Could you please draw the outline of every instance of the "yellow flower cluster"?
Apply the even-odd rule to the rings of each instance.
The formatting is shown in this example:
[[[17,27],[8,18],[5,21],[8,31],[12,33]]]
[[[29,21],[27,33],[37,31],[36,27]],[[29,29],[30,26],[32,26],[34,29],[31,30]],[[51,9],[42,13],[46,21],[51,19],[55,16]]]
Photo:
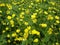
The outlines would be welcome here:
[[[60,22],[59,20],[60,18],[59,16],[55,16],[56,22],[58,25]]]
[[[14,26],[14,21],[12,20],[10,20],[10,23],[13,28]]]
[[[42,27],[47,27],[47,24],[43,23],[38,25]]]
[[[31,15],[31,18],[34,24],[35,23],[37,22],[36,15],[37,17],[37,13],[33,13],[33,15]]]
[[[6,4],[6,5],[10,11],[12,9],[12,5],[10,4]]]
[[[3,3],[0,4],[1,7],[6,5]]]
[[[16,37],[17,35],[17,33],[15,31],[13,34],[12,32],[12,37]]]
[[[15,39],[16,42],[16,40],[21,41],[24,39],[21,37],[18,38],[17,36]]]
[[[40,32],[34,29],[33,29],[31,33],[32,35],[37,34],[35,35],[40,35]]]
[[[20,17],[21,18],[23,19],[24,17],[24,12],[21,12]]]
[[[0,2],[0,35],[2,39],[0,41],[3,43],[5,43],[3,44],[0,44],[0,45],[4,45],[5,44],[8,43],[10,45],[32,45],[30,44],[35,45],[40,45],[38,44],[43,45],[49,45],[51,42],[51,45],[59,45],[60,40],[59,39],[60,29],[59,25],[60,27],[60,12],[59,14],[60,10],[59,8],[60,4],[59,6],[60,1],[55,2],[55,0],[54,1],[52,0],[8,0],[10,1],[6,0],[5,1],[5,2],[2,0]],[[50,35],[55,35],[53,37]],[[53,39],[54,37],[54,41]]]
[[[48,34],[52,34],[53,29],[51,28],[49,28],[48,32],[47,30]]]
[[[25,41],[28,37],[29,31],[30,29],[31,31],[31,26],[28,26],[24,31],[24,35],[23,36]]]
[[[47,19],[49,20],[53,20],[53,16],[52,15],[48,15]]]

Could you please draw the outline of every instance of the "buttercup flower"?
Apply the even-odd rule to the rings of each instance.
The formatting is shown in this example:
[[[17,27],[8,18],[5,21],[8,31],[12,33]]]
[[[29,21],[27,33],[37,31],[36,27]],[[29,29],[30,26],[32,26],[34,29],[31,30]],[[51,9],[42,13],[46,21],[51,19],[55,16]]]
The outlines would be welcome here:
[[[31,34],[34,35],[34,34],[39,35],[40,35],[40,32],[35,30],[36,29],[32,30]]]
[[[20,31],[20,29],[17,29],[16,32],[19,33]]]
[[[51,28],[49,28],[48,32],[47,30],[48,34],[52,34],[53,29]]]
[[[49,20],[53,20],[53,16],[50,15],[49,14],[47,19]]]
[[[38,25],[42,27],[47,27],[47,24],[43,23]]]
[[[55,16],[55,19],[59,19],[59,16]]]
[[[11,19],[12,17],[11,16],[7,16],[7,19]]]
[[[34,39],[33,43],[34,42],[38,42],[38,38]]]
[[[10,36],[8,33],[7,37],[9,38]]]

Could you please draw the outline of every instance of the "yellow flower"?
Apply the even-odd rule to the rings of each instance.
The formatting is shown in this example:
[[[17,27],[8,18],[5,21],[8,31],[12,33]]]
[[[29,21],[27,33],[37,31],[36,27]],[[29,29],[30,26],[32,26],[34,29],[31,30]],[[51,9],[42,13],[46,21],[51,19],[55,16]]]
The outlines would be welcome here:
[[[21,37],[19,37],[19,41],[22,41],[24,39]]]
[[[37,14],[38,13],[33,13],[33,15],[31,15],[31,19],[35,19]]]
[[[40,10],[39,13],[40,14],[44,11],[42,10]]]
[[[7,19],[11,19],[12,17],[11,16],[7,16]]]
[[[24,22],[25,25],[28,25],[28,22]]]
[[[26,12],[21,12],[21,15],[24,15],[25,13]]]
[[[18,35],[16,33],[12,33],[12,37],[16,37]]]
[[[37,15],[37,13],[33,13],[33,15]]]
[[[27,29],[30,30],[31,28],[31,26],[28,26]]]
[[[7,9],[12,9],[12,5],[11,4],[7,4],[5,5],[9,8]]]
[[[9,38],[10,36],[8,33],[7,37]]]
[[[37,34],[35,35],[40,35],[40,32],[34,29],[33,29],[31,33],[32,35]]]
[[[48,9],[49,11],[53,9],[53,7],[48,7]]]
[[[44,11],[44,14],[48,14],[48,12],[46,11]]]
[[[24,39],[21,37],[18,38],[17,36],[15,39],[16,42],[16,40],[21,41]]]
[[[30,6],[29,4],[29,8],[32,8],[31,4]]]
[[[3,30],[2,33],[5,33],[7,31]]]
[[[20,19],[21,17],[23,20],[24,16],[25,15],[20,15]]]
[[[21,4],[22,3],[26,0],[21,0]]]
[[[2,13],[1,9],[0,12],[1,13]]]
[[[36,10],[36,12],[39,12],[39,10]]]
[[[35,30],[36,29],[32,30],[32,34],[36,34],[38,32]]]
[[[10,24],[13,25],[14,23],[14,21],[12,20],[10,20]]]
[[[27,28],[23,31],[26,33],[28,33],[29,30]]]
[[[49,28],[48,32],[47,30],[48,34],[52,34],[53,29],[51,28]]]
[[[41,0],[34,0],[37,2],[43,1]]]
[[[20,2],[12,2],[13,6],[14,5],[20,4]]]
[[[10,41],[12,40],[7,40],[8,43],[12,42]]]
[[[34,19],[32,20],[34,24],[35,23],[37,22],[37,19]]]
[[[56,41],[56,45],[59,45],[58,41],[57,43]]]
[[[20,31],[20,29],[17,29],[16,32],[19,33]]]
[[[16,18],[17,22],[19,19],[17,16]]]
[[[36,39],[33,40],[33,42],[38,42],[39,41],[37,37]]]
[[[16,17],[15,16],[15,14],[12,14],[12,18]]]
[[[53,20],[53,16],[49,15],[48,15],[47,19],[49,20]]]
[[[42,24],[38,24],[40,25],[38,26],[47,27],[47,24],[43,23]]]
[[[59,19],[59,16],[55,16],[55,19]]]
[[[7,9],[6,14],[10,14],[10,10],[8,10]]]
[[[31,19],[35,19],[37,17],[35,15],[31,15]]]
[[[31,26],[29,26],[25,29],[24,30],[25,33],[29,33],[31,28]]]
[[[18,3],[12,2],[13,5],[16,5]]]
[[[6,26],[6,30],[9,30],[8,26],[7,28]]]
[[[22,10],[26,10],[24,8],[21,8]],[[25,13],[24,11],[23,13]],[[21,12],[22,13],[22,12]],[[23,14],[24,15],[24,14]]]
[[[23,21],[23,19],[20,19],[20,21]]]
[[[25,14],[27,14],[31,13],[30,12],[29,8],[28,10],[27,8],[25,12],[27,13]]]
[[[23,36],[24,39],[26,40],[28,37],[28,32],[25,32]]]
[[[33,1],[32,3],[31,1],[31,5],[34,5]]]
[[[60,21],[58,20],[56,20],[56,23],[60,23]]]
[[[11,27],[14,27],[14,24],[12,24]]]
[[[5,4],[3,3],[1,3],[0,6],[5,6]]]
[[[37,31],[36,35],[40,35],[40,33],[41,32]]]

